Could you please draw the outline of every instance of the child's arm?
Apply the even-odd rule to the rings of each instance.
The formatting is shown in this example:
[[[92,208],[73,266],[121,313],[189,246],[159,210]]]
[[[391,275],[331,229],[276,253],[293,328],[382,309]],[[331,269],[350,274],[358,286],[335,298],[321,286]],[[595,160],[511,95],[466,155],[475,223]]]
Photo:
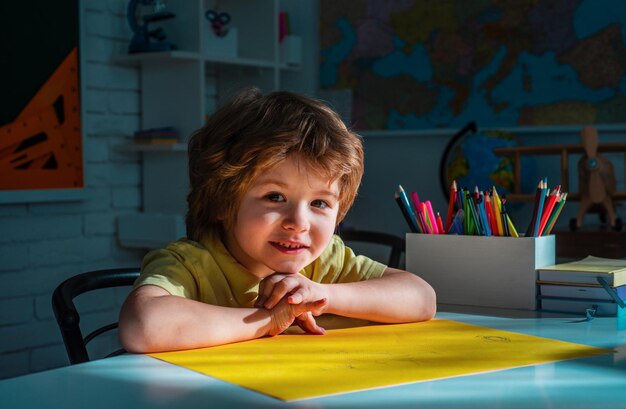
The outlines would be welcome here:
[[[291,304],[284,300],[278,302],[272,310],[260,308],[233,308],[216,306],[169,294],[166,290],[154,285],[145,285],[134,290],[126,300],[121,310],[119,323],[120,337],[122,344],[127,351],[137,353],[145,353],[186,349],[212,346],[253,339],[268,335],[276,335],[288,328],[299,315],[307,316],[309,312],[318,315],[326,306],[327,300],[321,299],[299,305]],[[305,325],[308,332],[320,334],[325,332],[314,323],[308,322]]]
[[[323,312],[377,322],[392,323],[422,321],[431,319],[436,311],[436,295],[431,286],[423,280],[415,275],[402,270],[387,268],[382,277],[374,279],[349,283],[325,284],[314,282],[299,274],[275,274],[265,279],[261,283],[257,305],[270,309],[274,307],[285,296],[290,303],[296,304],[314,299],[328,298],[328,306]]]

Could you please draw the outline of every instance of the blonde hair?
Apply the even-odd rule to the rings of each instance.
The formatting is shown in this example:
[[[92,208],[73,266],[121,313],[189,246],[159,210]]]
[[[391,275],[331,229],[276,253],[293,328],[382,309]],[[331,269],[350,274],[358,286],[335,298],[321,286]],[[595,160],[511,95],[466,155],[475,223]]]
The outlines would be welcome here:
[[[252,183],[261,173],[294,154],[315,172],[331,181],[338,180],[340,191],[337,224],[341,221],[353,203],[363,175],[363,150],[361,138],[346,128],[339,116],[325,104],[319,100],[288,92],[276,92],[264,95],[255,87],[244,91],[214,113],[203,127],[191,136],[188,147],[190,187],[186,225],[188,238],[197,241],[205,235],[218,233],[233,226],[243,197]]]

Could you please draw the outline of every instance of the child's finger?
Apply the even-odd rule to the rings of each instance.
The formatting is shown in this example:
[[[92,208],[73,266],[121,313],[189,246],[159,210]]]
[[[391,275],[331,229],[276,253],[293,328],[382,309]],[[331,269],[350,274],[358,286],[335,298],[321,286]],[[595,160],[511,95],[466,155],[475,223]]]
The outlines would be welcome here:
[[[288,298],[288,302],[291,304],[299,304],[303,302],[304,301],[304,297],[303,295],[300,291],[296,291],[296,292],[289,296]]]
[[[318,316],[322,314],[326,309],[328,305],[328,300],[327,298],[323,298],[312,303],[312,305],[310,311],[314,316]]]
[[[263,279],[259,284],[258,297],[255,303],[255,307],[259,308],[263,308],[265,303],[270,295],[273,293],[273,289],[277,282],[281,281],[284,276],[280,274],[274,274]]]
[[[288,297],[288,302],[291,304],[300,304],[306,300],[310,300],[315,297],[311,293],[310,289],[305,286],[300,286],[293,291]]]
[[[321,335],[325,334],[325,329],[317,325],[317,324],[313,316],[310,312],[306,312],[299,316],[296,320],[297,325],[305,331],[305,332],[315,334]]]
[[[292,294],[299,286],[299,282],[297,280],[290,277],[285,277],[274,285],[270,294],[266,293],[264,294],[268,294],[267,300],[263,304],[266,309],[270,309],[277,305],[282,299],[288,295]]]
[[[325,298],[318,300],[309,302],[305,302],[298,304],[293,304],[294,311],[296,316],[300,316],[301,314],[308,313],[312,313],[312,315],[320,315],[324,311],[329,301]]]

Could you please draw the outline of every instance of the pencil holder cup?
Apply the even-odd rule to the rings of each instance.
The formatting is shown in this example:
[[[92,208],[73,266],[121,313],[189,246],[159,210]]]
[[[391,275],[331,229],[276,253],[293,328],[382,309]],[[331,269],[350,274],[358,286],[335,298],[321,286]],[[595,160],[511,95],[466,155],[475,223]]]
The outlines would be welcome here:
[[[510,237],[416,234],[408,233],[406,237],[406,269],[427,281],[436,290],[437,303],[516,309],[533,310],[537,308],[536,286],[537,268],[555,264],[555,239],[553,235],[537,237]]]

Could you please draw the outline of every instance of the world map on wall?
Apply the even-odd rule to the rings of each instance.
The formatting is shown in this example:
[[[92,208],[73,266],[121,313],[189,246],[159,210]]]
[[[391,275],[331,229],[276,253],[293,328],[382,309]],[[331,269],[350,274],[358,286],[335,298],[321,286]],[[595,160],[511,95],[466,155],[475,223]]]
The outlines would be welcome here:
[[[473,120],[481,127],[546,126],[572,124],[625,123],[626,113],[626,0],[471,0],[399,0],[395,1],[359,0],[341,1],[321,0],[320,87],[324,90],[349,90],[352,94],[352,125],[358,129],[410,129],[459,128]]]

